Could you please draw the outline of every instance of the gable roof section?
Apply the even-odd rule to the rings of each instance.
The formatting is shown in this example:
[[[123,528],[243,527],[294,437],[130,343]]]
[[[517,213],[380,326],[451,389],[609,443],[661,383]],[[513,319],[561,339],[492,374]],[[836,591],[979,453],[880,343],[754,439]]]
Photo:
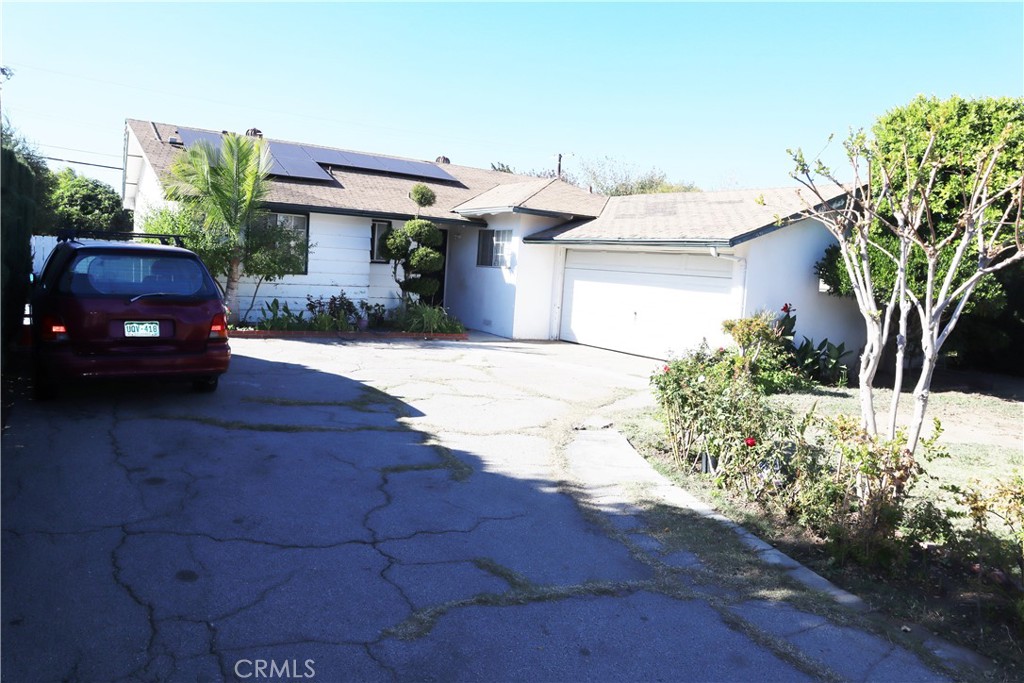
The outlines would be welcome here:
[[[610,197],[600,216],[592,220],[576,221],[530,235],[524,240],[529,243],[709,246],[732,246],[775,230],[787,223],[800,218],[807,207],[796,188],[774,188],[776,189],[651,194]],[[830,200],[844,194],[843,190],[836,188],[825,199]]]
[[[534,177],[443,163],[441,168],[453,177],[453,181],[435,180],[329,165],[330,180],[313,180],[272,176],[267,201],[271,208],[281,211],[307,211],[348,215],[361,215],[402,220],[414,217],[417,208],[408,195],[413,185],[422,181],[437,194],[434,206],[421,210],[420,216],[434,221],[452,224],[477,225],[483,222],[474,216],[463,216],[452,212],[454,208],[500,186],[526,184],[537,181]],[[182,146],[169,143],[171,136],[181,139],[177,125],[129,119],[126,124],[140,144],[143,154],[160,178],[166,177],[174,160],[181,152]],[[564,194],[564,190],[552,190],[543,196],[549,199],[533,199],[535,204],[550,208]],[[578,213],[572,210],[560,211],[556,213],[571,215],[596,215],[596,213]],[[573,188],[583,195],[589,195],[584,190]],[[217,136],[220,131],[203,131]],[[410,161],[394,157],[382,157]]]
[[[523,213],[561,217],[567,220],[577,217],[595,217],[600,215],[608,198],[601,195],[595,195],[556,178],[545,179],[541,178],[523,182],[508,183],[497,186],[453,208],[453,211],[467,217],[506,212]]]

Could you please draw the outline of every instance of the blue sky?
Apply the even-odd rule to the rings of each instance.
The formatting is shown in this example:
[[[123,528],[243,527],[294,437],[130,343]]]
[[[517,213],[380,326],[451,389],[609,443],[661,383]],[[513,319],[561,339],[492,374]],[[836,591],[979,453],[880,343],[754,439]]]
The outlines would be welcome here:
[[[571,172],[583,161],[609,157],[641,171],[655,166],[677,181],[693,181],[706,190],[789,185],[787,147],[818,153],[832,132],[840,136],[918,95],[1024,96],[1024,3],[886,3],[430,4],[266,3],[176,4],[14,3],[2,2],[2,63],[16,72],[1,91],[3,112],[46,155],[115,166],[121,163],[124,118],[140,118],[194,127],[240,131],[256,126],[269,137],[430,160],[443,153],[455,163],[484,167],[498,160],[520,169],[553,168],[558,152]],[[120,172],[75,165],[76,170],[120,187]]]

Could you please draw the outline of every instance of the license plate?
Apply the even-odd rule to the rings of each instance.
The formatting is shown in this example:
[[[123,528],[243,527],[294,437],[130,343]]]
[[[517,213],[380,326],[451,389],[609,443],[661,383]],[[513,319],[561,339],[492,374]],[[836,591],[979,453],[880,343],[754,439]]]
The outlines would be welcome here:
[[[160,324],[156,321],[126,321],[124,324],[125,337],[159,337],[160,331]]]

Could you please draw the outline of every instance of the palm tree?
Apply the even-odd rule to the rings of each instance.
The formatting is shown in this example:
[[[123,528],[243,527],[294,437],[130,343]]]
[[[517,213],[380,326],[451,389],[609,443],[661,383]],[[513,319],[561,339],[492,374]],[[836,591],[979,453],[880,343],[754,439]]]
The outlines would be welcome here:
[[[216,247],[218,265],[207,263],[215,273],[226,276],[225,298],[230,311],[229,322],[238,322],[238,286],[247,231],[263,217],[262,202],[269,190],[268,177],[272,162],[268,146],[263,139],[229,133],[224,135],[221,150],[201,140],[186,149],[171,166],[167,194],[170,199],[189,205],[203,214],[207,243]]]

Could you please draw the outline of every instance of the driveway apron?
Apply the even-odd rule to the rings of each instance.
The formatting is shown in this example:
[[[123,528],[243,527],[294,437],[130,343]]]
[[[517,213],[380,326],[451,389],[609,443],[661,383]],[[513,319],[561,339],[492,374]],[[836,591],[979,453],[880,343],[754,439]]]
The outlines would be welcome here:
[[[4,681],[197,680],[449,681],[662,680],[939,680],[912,655],[882,642],[875,658],[888,665],[855,670],[800,656],[778,638],[803,636],[808,651],[825,646],[807,633],[824,622],[772,602],[720,608],[679,572],[665,572],[646,547],[589,506],[571,479],[567,453],[574,427],[610,407],[643,399],[655,361],[560,343],[521,343],[475,338],[467,342],[343,343],[233,339],[233,365],[216,394],[194,394],[178,386],[112,384],[69,388],[55,403],[18,403],[3,439],[2,670]],[[855,633],[859,647],[870,652],[872,635]]]

